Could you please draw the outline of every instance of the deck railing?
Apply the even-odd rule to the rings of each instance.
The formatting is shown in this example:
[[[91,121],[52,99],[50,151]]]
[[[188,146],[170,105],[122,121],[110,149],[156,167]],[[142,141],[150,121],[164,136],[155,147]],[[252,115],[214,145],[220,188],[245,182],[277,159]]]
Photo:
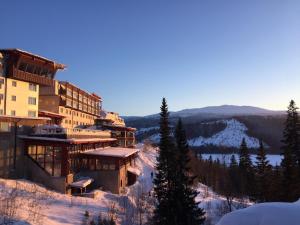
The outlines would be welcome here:
[[[89,136],[105,138],[109,138],[111,137],[111,133],[110,131],[94,130],[85,129],[73,128],[65,128],[58,126],[50,126],[44,125],[46,126],[39,126],[35,128],[34,135],[57,135],[76,136],[83,136],[87,137]]]

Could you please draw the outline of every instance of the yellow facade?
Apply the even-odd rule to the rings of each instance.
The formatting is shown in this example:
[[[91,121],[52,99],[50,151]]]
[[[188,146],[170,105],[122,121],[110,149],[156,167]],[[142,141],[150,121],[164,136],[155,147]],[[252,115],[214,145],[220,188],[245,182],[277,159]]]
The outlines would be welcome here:
[[[65,117],[62,122],[62,127],[69,128],[73,128],[82,125],[94,125],[94,122],[96,118],[97,117],[80,111],[65,107],[61,106],[59,106],[59,114],[65,116]]]
[[[3,96],[1,103],[0,109],[2,109],[3,115],[15,116],[26,117],[38,117],[38,112],[39,90],[39,86],[35,84],[30,84],[32,83],[17,80],[8,78],[1,78],[5,83],[1,85],[0,92]]]

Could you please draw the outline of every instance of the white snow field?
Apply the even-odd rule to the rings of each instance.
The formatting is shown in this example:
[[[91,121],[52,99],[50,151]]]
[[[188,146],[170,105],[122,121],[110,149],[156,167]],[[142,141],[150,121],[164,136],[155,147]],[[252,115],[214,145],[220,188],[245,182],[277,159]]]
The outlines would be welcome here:
[[[128,188],[123,195],[117,195],[102,191],[97,191],[97,197],[95,198],[69,196],[52,191],[26,180],[14,180],[0,179],[0,190],[1,208],[6,199],[18,199],[13,203],[16,207],[14,217],[17,222],[13,225],[83,225],[84,217],[85,210],[89,212],[90,216],[95,218],[101,213],[102,217],[106,217],[113,209],[117,219],[117,225],[127,225],[135,223],[125,223],[125,215],[122,206],[124,197],[132,201],[134,200],[134,195],[137,189],[142,186],[143,191],[147,193],[152,190],[152,183],[151,172],[154,172],[156,157],[156,148],[140,146],[141,151],[136,161],[137,167],[141,172],[139,179],[136,184]],[[197,188],[199,193],[195,201],[200,202],[199,206],[205,210],[207,219],[205,224],[214,225],[300,225],[300,201],[295,203],[269,203],[253,205],[245,209],[240,209],[253,203],[235,200],[233,206],[234,212],[225,215],[228,211],[226,207],[226,198],[215,193],[205,185],[199,184]],[[18,192],[15,192],[16,185]]]
[[[293,203],[267,203],[257,204],[244,209],[235,211],[226,215],[221,219],[217,225],[300,225],[300,201]]]
[[[227,127],[223,130],[212,136],[208,138],[205,138],[201,136],[189,140],[189,145],[192,146],[214,145],[219,146],[230,147],[234,147],[238,148],[239,147],[241,143],[243,138],[245,138],[246,143],[249,148],[258,148],[259,146],[259,141],[257,138],[251,137],[246,134],[246,132],[248,129],[244,124],[235,119],[231,119],[227,120],[222,120],[214,122],[214,123],[219,122],[225,123]]]

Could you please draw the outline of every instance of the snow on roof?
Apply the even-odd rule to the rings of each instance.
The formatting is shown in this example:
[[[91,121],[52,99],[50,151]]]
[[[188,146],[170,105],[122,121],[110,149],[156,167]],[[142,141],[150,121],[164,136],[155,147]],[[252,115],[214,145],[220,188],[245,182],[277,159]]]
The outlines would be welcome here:
[[[112,138],[82,138],[78,139],[74,138],[66,139],[59,138],[41,137],[33,136],[19,135],[18,137],[22,139],[35,140],[40,140],[56,142],[73,143],[79,143],[96,142],[110,142],[115,141],[118,139]]]
[[[138,176],[142,173],[141,172],[138,168],[134,168],[130,166],[127,168],[127,172],[128,171]]]
[[[299,225],[300,217],[300,201],[293,203],[285,203],[281,202],[269,203],[256,204],[250,207],[227,214],[221,219],[217,225],[276,225]]]
[[[79,180],[70,184],[71,187],[78,188],[84,188],[86,187],[94,181],[93,179],[89,178],[86,178]]]
[[[125,158],[130,156],[140,151],[137,149],[130,148],[114,147],[106,147],[104,148],[98,148],[94,150],[90,150],[82,153],[83,154],[89,155],[108,156],[112,157]]]

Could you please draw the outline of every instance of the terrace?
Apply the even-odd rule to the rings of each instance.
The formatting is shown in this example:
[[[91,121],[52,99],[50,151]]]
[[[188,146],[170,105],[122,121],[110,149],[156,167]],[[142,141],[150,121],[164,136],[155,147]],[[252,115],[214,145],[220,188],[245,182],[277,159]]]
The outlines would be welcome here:
[[[111,131],[107,130],[93,130],[89,129],[71,128],[64,128],[58,125],[44,125],[42,126],[38,126],[34,128],[34,133],[30,135],[33,136],[51,137],[62,138],[67,138],[65,139],[72,138],[111,138]]]

